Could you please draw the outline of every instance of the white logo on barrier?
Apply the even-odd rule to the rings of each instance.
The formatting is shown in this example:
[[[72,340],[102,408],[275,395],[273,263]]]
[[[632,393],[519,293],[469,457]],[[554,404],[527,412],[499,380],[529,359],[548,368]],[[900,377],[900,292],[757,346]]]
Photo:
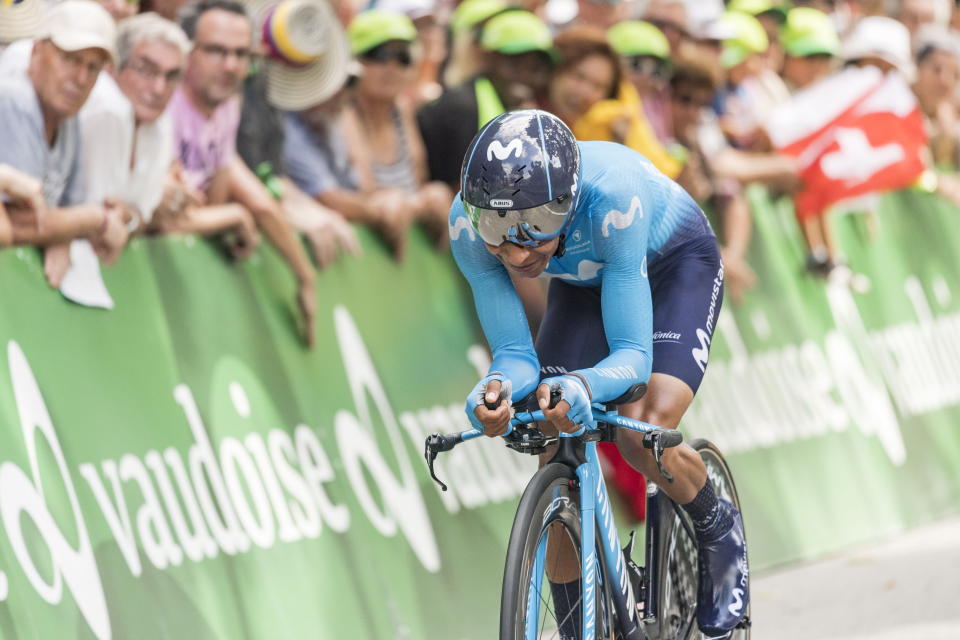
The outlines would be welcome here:
[[[505,148],[499,140],[495,140],[488,145],[486,157],[488,161],[492,161],[494,156],[501,161],[507,159],[510,155],[514,155],[519,159],[522,154],[522,140],[518,138],[510,141]]]
[[[641,201],[637,196],[633,196],[628,211],[625,213],[615,209],[607,212],[602,223],[602,235],[608,238],[610,233],[609,228],[612,225],[615,229],[622,230],[628,228],[633,222],[635,216],[639,213],[639,218],[643,218],[644,215]]]

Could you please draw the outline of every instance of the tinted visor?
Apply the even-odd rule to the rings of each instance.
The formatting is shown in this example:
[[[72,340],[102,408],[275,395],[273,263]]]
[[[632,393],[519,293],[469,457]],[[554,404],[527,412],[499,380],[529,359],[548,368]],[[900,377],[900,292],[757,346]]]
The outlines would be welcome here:
[[[574,199],[565,195],[537,207],[518,210],[502,210],[481,208],[464,201],[464,205],[471,223],[485,243],[498,246],[506,242],[527,246],[536,246],[559,235],[573,207]]]

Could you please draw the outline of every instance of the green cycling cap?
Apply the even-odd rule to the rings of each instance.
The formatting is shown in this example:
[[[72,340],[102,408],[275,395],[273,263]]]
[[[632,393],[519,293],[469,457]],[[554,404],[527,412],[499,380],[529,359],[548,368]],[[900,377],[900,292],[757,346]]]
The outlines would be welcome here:
[[[764,29],[757,19],[750,15],[738,12],[727,11],[721,19],[723,26],[730,31],[733,35],[723,41],[723,50],[721,56],[721,64],[726,68],[731,68],[745,61],[750,55],[765,52],[769,46],[769,40]]]
[[[411,42],[417,38],[417,32],[412,20],[403,14],[374,9],[363,12],[357,15],[350,24],[347,31],[352,53],[356,55],[362,54],[386,42],[395,40]]]
[[[666,60],[670,55],[670,48],[669,43],[662,31],[649,22],[636,20],[621,21],[607,30],[607,35],[609,43],[619,55],[627,57],[634,56],[651,56]]]
[[[811,55],[824,54],[834,56],[838,55],[840,48],[840,42],[834,26],[829,16],[818,10],[805,7],[800,7],[791,10],[788,14],[787,20],[780,33],[780,40],[786,54],[793,57],[803,57]]]
[[[727,5],[728,10],[744,13],[754,16],[770,13],[775,14],[777,18],[782,24],[786,19],[787,11],[780,2],[768,0],[733,0]]]
[[[518,10],[505,12],[490,19],[483,28],[481,39],[481,46],[486,50],[509,55],[519,54],[534,51],[541,51],[552,55],[553,48],[552,36],[548,27],[542,20],[532,13]]]
[[[503,0],[464,0],[454,11],[451,18],[450,26],[454,33],[462,33],[510,6]]]

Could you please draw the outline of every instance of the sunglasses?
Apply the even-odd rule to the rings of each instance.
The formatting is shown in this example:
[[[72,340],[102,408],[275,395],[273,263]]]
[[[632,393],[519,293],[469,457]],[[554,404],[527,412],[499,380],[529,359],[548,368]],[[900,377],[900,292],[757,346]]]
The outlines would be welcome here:
[[[639,73],[659,79],[665,79],[669,77],[670,73],[670,66],[665,62],[653,57],[647,56],[633,56],[626,59],[628,69],[632,72]]]
[[[671,97],[676,102],[684,106],[693,106],[699,109],[706,109],[711,107],[711,102],[707,101],[708,102],[699,101],[696,96],[684,93],[675,93]]]
[[[370,63],[383,64],[393,61],[404,67],[410,67],[413,61],[412,56],[409,50],[405,48],[401,49],[390,47],[378,46],[364,53],[360,56],[362,60]]]

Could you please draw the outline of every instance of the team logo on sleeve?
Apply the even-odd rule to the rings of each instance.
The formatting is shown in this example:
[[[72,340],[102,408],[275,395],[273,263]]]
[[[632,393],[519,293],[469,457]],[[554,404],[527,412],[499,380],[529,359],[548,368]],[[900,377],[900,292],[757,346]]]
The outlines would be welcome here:
[[[636,196],[632,197],[629,210],[625,213],[615,209],[608,211],[603,220],[602,227],[602,236],[609,237],[610,232],[608,227],[612,226],[616,229],[621,230],[628,228],[633,222],[634,218],[639,212],[639,218],[643,218],[644,213],[640,199]]]
[[[474,231],[469,221],[463,216],[458,216],[454,222],[449,225],[449,234],[452,241],[458,240],[462,232],[466,231],[470,241],[475,241],[475,236]]]

